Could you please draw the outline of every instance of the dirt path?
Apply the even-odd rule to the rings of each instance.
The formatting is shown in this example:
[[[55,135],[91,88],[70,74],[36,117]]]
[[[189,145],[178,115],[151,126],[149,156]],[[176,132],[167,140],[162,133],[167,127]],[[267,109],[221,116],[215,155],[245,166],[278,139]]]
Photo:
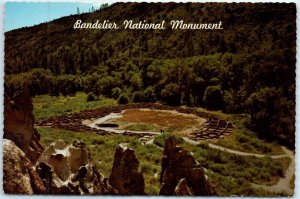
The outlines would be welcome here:
[[[239,151],[227,148],[217,145],[210,143],[209,142],[209,147],[215,149],[226,152],[242,156],[254,156],[260,158],[266,157],[268,155],[261,154],[251,153]],[[273,159],[278,159],[286,157],[290,157],[289,154],[287,154],[286,150],[288,150],[284,147],[283,146],[285,153],[286,154],[276,155],[269,156]],[[189,143],[195,145],[199,144],[199,142],[192,140],[186,137],[183,137],[184,140]]]
[[[295,157],[293,152],[285,147],[282,146],[282,148],[285,153],[286,154],[278,155],[269,156],[273,159],[278,159],[286,157],[288,157],[292,160],[288,168],[285,172],[285,176],[282,178],[280,178],[278,182],[274,185],[270,186],[265,185],[251,184],[255,187],[258,188],[262,188],[268,191],[276,193],[282,193],[290,195],[294,195],[294,190],[290,188],[290,182],[292,178],[295,173]],[[266,157],[266,155],[260,154],[250,153],[234,150],[216,145],[210,143],[209,146],[211,148],[230,153],[243,156],[252,156],[260,158]],[[182,138],[188,143],[196,145],[200,143],[198,142],[185,137]]]
[[[234,154],[242,156],[252,156],[260,158],[267,157],[267,155],[261,154],[251,153],[239,151],[227,148],[213,144],[209,143],[209,147],[215,149],[223,151]],[[290,157],[289,156],[286,152],[286,154],[276,155],[269,156],[273,159],[278,159],[286,157]]]

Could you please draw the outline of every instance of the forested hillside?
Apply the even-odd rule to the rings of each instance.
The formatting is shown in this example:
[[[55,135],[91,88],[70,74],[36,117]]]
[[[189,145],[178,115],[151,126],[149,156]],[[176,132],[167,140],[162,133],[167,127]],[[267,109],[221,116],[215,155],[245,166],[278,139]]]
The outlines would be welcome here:
[[[235,4],[217,3],[116,3],[106,8],[90,13],[69,16],[32,27],[5,32],[5,80],[7,93],[24,84],[28,84],[32,95],[36,95],[48,93],[52,95],[72,95],[78,91],[84,91],[90,94],[88,100],[95,100],[101,95],[118,99],[120,103],[148,101],[158,101],[172,105],[202,106],[211,109],[234,113],[247,113],[251,115],[250,127],[266,137],[275,137],[287,141],[293,148],[295,137],[295,74],[296,52],[296,4],[242,3]],[[187,22],[202,23],[223,21],[223,30],[173,30],[169,28],[162,30],[125,30],[73,29],[73,24],[79,19],[86,22],[91,22],[107,20],[121,24],[126,19],[135,21],[144,20],[151,22],[167,21],[181,19]]]

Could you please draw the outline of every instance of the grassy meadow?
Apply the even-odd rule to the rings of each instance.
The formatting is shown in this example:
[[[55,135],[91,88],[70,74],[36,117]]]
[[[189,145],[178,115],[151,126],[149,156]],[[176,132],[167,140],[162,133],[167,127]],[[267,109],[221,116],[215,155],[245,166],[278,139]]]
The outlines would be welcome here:
[[[279,144],[275,141],[270,142],[264,139],[259,138],[258,134],[247,127],[250,120],[250,115],[246,114],[226,114],[219,111],[209,111],[205,109],[201,108],[197,108],[197,110],[210,113],[215,115],[223,119],[231,122],[235,126],[235,130],[233,134],[225,137],[226,138],[210,141],[211,142],[224,147],[236,150],[245,152],[262,154],[275,155],[283,154],[284,153]]]
[[[84,110],[97,108],[100,107],[112,105],[116,104],[116,100],[110,99],[104,97],[100,97],[99,99],[100,100],[87,102],[87,95],[83,92],[78,92],[73,96],[58,96],[40,95],[33,98],[34,112],[35,120],[38,121],[42,119],[47,119],[54,116],[58,116],[63,115],[74,112],[79,112]]]

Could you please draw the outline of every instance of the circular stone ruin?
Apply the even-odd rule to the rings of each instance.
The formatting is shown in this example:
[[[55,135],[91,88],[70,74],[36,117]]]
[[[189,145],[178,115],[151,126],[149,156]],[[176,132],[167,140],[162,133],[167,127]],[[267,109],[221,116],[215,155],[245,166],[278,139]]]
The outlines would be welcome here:
[[[234,130],[234,126],[229,122],[209,113],[203,112],[190,108],[186,108],[170,107],[165,105],[149,103],[143,103],[139,104],[134,104],[120,105],[89,110],[84,111],[63,116],[56,117],[41,121],[36,125],[44,126],[48,126],[57,128],[61,128],[73,131],[92,131],[102,135],[113,134],[134,135],[140,137],[153,137],[164,132],[184,136],[196,141],[210,139],[219,139],[231,134]]]

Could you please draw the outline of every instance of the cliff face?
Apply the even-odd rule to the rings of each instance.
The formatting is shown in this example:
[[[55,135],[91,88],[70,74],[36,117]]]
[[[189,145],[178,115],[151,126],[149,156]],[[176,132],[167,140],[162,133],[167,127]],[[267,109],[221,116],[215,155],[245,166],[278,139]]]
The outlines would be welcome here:
[[[26,155],[32,162],[35,162],[43,150],[43,147],[39,144],[38,139],[39,141],[39,135],[37,131],[33,128],[34,122],[34,117],[32,111],[33,107],[29,91],[26,86],[25,88],[13,94],[9,92],[8,87],[6,90],[4,100],[4,138],[13,141]]]

